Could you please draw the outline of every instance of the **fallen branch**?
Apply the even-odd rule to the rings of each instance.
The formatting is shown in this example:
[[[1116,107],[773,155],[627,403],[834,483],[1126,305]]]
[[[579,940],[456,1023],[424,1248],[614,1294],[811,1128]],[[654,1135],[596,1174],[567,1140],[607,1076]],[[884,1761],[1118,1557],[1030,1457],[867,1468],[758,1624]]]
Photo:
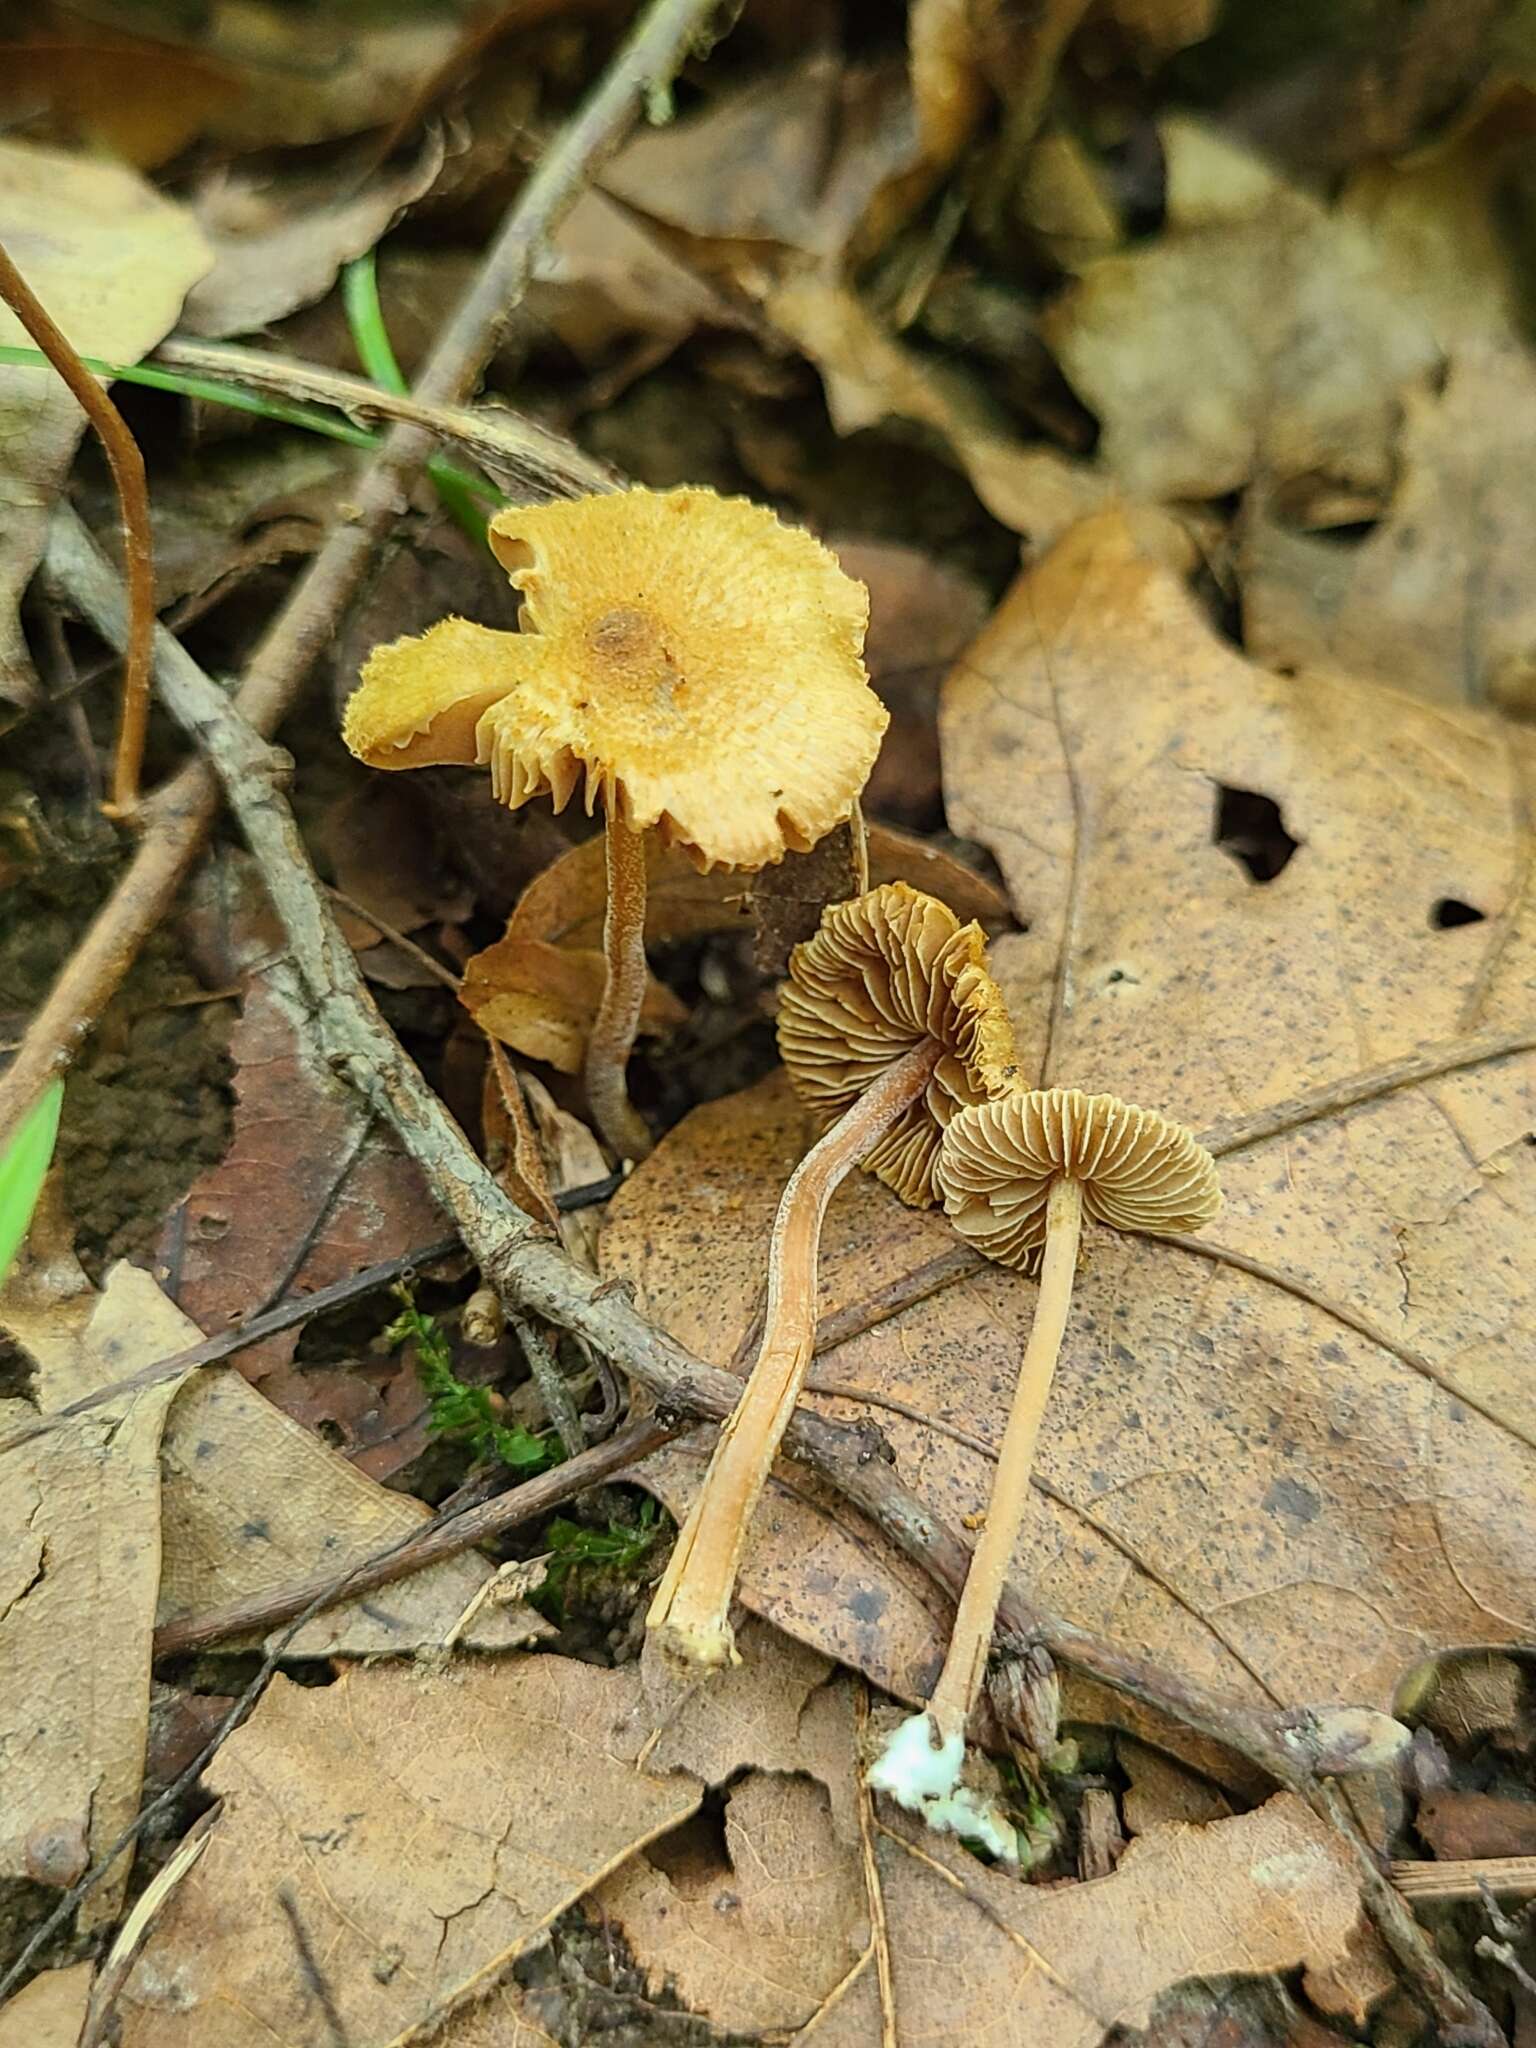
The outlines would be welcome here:
[[[579,195],[589,175],[622,142],[651,98],[668,85],[715,8],[716,0],[654,0],[594,88],[558,134],[520,190],[473,283],[439,338],[412,392],[413,401],[427,407],[458,406],[473,392],[525,290],[541,243]],[[205,762],[193,760],[142,808],[145,835],[133,861],[59,977],[0,1084],[0,1150],[49,1081],[67,1068],[152,930],[161,922],[208,834],[217,807],[217,785]],[[434,435],[420,424],[397,424],[358,480],[347,519],[337,521],[253,657],[237,699],[242,717],[260,735],[275,732],[391,528],[434,445]]]
[[[123,667],[120,717],[113,764],[112,812],[126,817],[137,809],[150,697],[152,639],[155,616],[153,549],[146,471],[141,450],[105,388],[87,370],[74,347],[38,299],[4,247],[0,245],[0,295],[75,398],[97,434],[107,456],[119,502],[130,602],[130,624]]]
[[[156,639],[156,670],[165,703],[213,762],[287,934],[293,958],[313,1001],[312,1026],[323,1055],[395,1129],[489,1283],[509,1308],[524,1308],[581,1337],[658,1396],[657,1423],[670,1429],[684,1413],[723,1420],[739,1398],[740,1380],[699,1360],[637,1312],[625,1289],[597,1283],[501,1190],[382,1019],[312,866],[282,788],[292,763],[258,736],[173,637],[161,630]],[[1007,1588],[998,1619],[1007,1636],[1039,1643],[1081,1671],[1226,1745],[1308,1801],[1349,1842],[1363,1896],[1384,1938],[1435,2012],[1445,2041],[1497,2048],[1504,2038],[1486,2009],[1446,1967],[1387,1879],[1332,1783],[1317,1773],[1347,1767],[1331,1750],[1330,1717],[1299,1710],[1278,1715],[1217,1695],[1115,1643],[1033,1607],[1015,1580]],[[877,1436],[798,1410],[783,1440],[786,1452],[811,1464],[953,1598],[964,1582],[970,1551],[898,1478]],[[52,526],[46,561],[56,583],[112,645],[127,629],[122,585],[72,511],[60,507]]]

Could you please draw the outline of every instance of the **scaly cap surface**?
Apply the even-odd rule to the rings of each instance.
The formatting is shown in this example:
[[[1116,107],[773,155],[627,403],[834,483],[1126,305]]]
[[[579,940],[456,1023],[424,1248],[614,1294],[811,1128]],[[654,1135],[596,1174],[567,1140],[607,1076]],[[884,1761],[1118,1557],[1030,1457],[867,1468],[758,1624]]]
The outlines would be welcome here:
[[[638,489],[501,512],[491,524],[490,545],[523,597],[520,633],[500,634],[456,620],[374,652],[347,711],[343,734],[352,750],[378,767],[460,759],[489,763],[497,796],[512,808],[545,793],[560,810],[577,791],[634,830],[654,829],[701,866],[758,867],[813,845],[848,814],[871,769],[888,716],[869,686],[862,658],[868,595],[818,542],[751,502],[690,488],[661,492]]]
[[[862,1162],[909,1204],[926,1207],[936,1199],[934,1169],[944,1128],[958,1111],[1015,1085],[1013,1031],[1000,993],[989,972],[984,934],[974,922],[963,926],[946,904],[898,881],[826,909],[817,934],[794,949],[780,1001],[778,1035],[781,1055],[799,1097],[826,1126],[837,1120],[879,1075],[930,1035],[940,1042],[944,1053],[923,1098],[906,1113]]]

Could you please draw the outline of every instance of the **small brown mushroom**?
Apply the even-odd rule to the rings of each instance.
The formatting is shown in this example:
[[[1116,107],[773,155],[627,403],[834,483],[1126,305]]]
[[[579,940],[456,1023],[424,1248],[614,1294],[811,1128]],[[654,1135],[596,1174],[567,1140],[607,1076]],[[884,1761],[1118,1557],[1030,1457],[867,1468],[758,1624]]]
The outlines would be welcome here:
[[[1187,1130],[1158,1114],[1108,1096],[1052,1089],[1016,1093],[963,1110],[945,1132],[935,1176],[947,1213],[959,1231],[987,1256],[1009,1266],[1041,1270],[1039,1298],[1000,1452],[985,1525],[973,1552],[942,1672],[925,1711],[898,1726],[870,1773],[871,1783],[926,1814],[932,1823],[965,1832],[975,1818],[955,1802],[967,1723],[984,1678],[1001,1593],[1023,1518],[1039,1429],[1070,1308],[1083,1215],[1118,1229],[1155,1235],[1196,1230],[1215,1218],[1221,1199],[1214,1160]]]
[[[1014,1086],[1013,1042],[1005,1006],[987,967],[984,935],[934,898],[896,882],[828,909],[815,936],[794,949],[779,1012],[779,1046],[796,1092],[830,1129],[801,1161],[784,1190],[770,1237],[765,1329],[745,1390],[726,1424],[646,1620],[665,1652],[687,1666],[713,1666],[736,1660],[729,1610],[748,1527],[802,1386],[814,1347],[818,1241],[826,1206],[841,1181],[860,1161],[913,1206],[931,1205],[937,1196],[934,1174],[943,1129],[959,1111]]]
[[[806,531],[786,527],[766,508],[701,489],[633,490],[500,512],[490,526],[490,546],[522,596],[519,633],[501,633],[457,619],[374,650],[346,710],[343,735],[352,751],[375,767],[400,768],[448,762],[489,764],[496,796],[512,808],[547,793],[560,810],[580,788],[589,813],[602,802],[607,860],[606,984],[584,1065],[589,1102],[603,1134],[621,1155],[643,1156],[651,1138],[629,1101],[624,1077],[646,987],[644,944],[646,872],[640,835],[652,829],[700,867],[758,868],[810,847],[849,815],[872,765],[887,719],[862,666],[868,595]]]

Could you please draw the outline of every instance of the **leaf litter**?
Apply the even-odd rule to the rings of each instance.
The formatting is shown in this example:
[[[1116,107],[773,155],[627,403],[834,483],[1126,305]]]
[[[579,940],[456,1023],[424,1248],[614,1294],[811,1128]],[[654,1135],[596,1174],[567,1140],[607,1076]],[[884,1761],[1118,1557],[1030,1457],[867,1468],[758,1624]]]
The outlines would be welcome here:
[[[544,243],[489,382],[649,480],[743,486],[828,533],[877,598],[868,665],[896,717],[866,802],[873,880],[900,874],[985,922],[1031,1078],[1113,1089],[1184,1118],[1219,1151],[1228,1208],[1199,1242],[1090,1244],[1016,1567],[1032,1598],[1236,1699],[1392,1705],[1419,1729],[1402,1777],[1354,1787],[1370,1835],[1454,1862],[1522,1853],[1528,1830],[1536,1421],[1529,1397],[1532,1068],[1528,732],[1532,630],[1525,593],[1530,52],[1518,31],[1415,18],[1383,70],[1360,24],[1282,25],[1260,61],[1238,10],[1172,0],[914,2],[900,39],[814,1],[744,13],[723,58],[689,66],[676,118],[632,139]],[[1022,1884],[869,1800],[870,1684],[906,1702],[927,1692],[949,1628],[949,1600],[819,1478],[782,1464],[747,1554],[742,1669],[681,1697],[633,1654],[663,1545],[632,1541],[635,1494],[596,1491],[487,1556],[464,1556],[315,1617],[169,1825],[216,1801],[186,1869],[156,1834],[82,1905],[78,1932],[102,1937],[155,1869],[170,1880],[94,1979],[127,2043],[436,2039],[453,2048],[754,2035],[830,2048],[1114,2039],[1398,2042],[1417,2022],[1359,1908],[1360,1873],[1335,1831],[1220,1745],[1066,1670],[1055,1768],[981,1727],[1014,1799],[1050,1809],[1037,1883]],[[81,347],[129,361],[169,331],[261,334],[279,384],[286,349],[352,371],[337,268],[376,244],[396,350],[421,362],[503,196],[603,55],[611,25],[553,2],[515,20],[316,18],[262,5],[184,21],[157,47],[41,9],[7,83],[0,233]],[[442,777],[409,795],[335,780],[331,706],[295,721],[303,818],[384,1008],[517,1198],[706,1359],[732,1359],[759,1311],[767,1223],[811,1131],[765,1057],[773,973],[857,867],[846,835],[752,884],[652,860],[646,1110],[677,1124],[603,1212],[609,1173],[573,1082],[601,987],[602,849]],[[495,1481],[432,1435],[412,1378],[364,1338],[384,1309],[295,1355],[294,1333],[0,1451],[0,1516],[10,1528],[0,1744],[27,1757],[1,1831],[9,1934],[66,1889],[223,1714],[242,1666],[150,1668],[154,1629],[341,1568],[420,1527],[426,1509],[369,1472],[457,1502]],[[161,1241],[163,1277],[28,1267],[3,1298],[20,1350],[5,1430],[261,1309],[441,1236],[420,1178],[314,1052],[305,996],[270,920],[215,957],[203,918],[204,980],[241,987],[232,1138]],[[811,1406],[848,1421],[951,1528],[975,1528],[1034,1293],[857,1175],[828,1218]],[[210,667],[239,668],[289,572],[349,511],[353,453],[157,397],[132,415],[150,456],[164,601]],[[513,601],[470,543],[403,501],[396,539],[325,654],[343,696],[372,645],[452,612],[509,628]],[[7,455],[32,498],[8,558],[13,697],[37,696],[15,611],[80,434],[58,391]],[[445,1309],[452,1358],[500,1429],[547,1421],[493,1316],[476,1370],[465,1348],[476,1298]],[[93,1966],[44,1972],[0,2013],[0,2040],[78,2045]],[[77,754],[102,721],[37,588],[27,626]],[[624,1475],[682,1510],[712,1439],[699,1430]],[[561,1344],[574,1398],[599,1432],[623,1409],[611,1369]],[[51,857],[0,777],[0,865]],[[48,245],[17,232],[23,171],[49,166]],[[116,325],[72,301],[90,235]],[[90,457],[70,490],[109,546],[113,516]],[[472,1012],[536,1068],[488,1063]],[[43,818],[81,778],[43,766]],[[176,105],[131,104],[158,61]],[[69,144],[160,171],[153,186]],[[29,404],[45,373],[2,367]]]

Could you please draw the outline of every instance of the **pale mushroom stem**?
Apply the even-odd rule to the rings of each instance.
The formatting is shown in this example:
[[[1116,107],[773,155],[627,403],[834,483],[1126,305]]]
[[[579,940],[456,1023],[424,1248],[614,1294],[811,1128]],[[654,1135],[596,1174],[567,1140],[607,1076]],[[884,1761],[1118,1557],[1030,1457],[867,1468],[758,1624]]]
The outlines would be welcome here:
[[[651,1135],[629,1099],[625,1072],[637,1033],[647,982],[644,936],[647,890],[646,858],[642,835],[609,816],[605,822],[605,860],[607,895],[604,921],[605,987],[586,1050],[584,1080],[588,1103],[601,1135],[621,1159],[640,1160],[652,1150]]]
[[[984,1678],[999,1605],[1027,1504],[1039,1428],[1053,1379],[1072,1297],[1082,1222],[1081,1184],[1073,1178],[1062,1177],[1053,1182],[1048,1196],[1046,1234],[1037,1305],[997,1463],[985,1525],[973,1552],[942,1671],[929,1701],[928,1712],[942,1743],[961,1741]]]
[[[687,1666],[710,1667],[735,1661],[734,1637],[728,1618],[747,1530],[804,1382],[814,1349],[819,1238],[826,1208],[837,1187],[908,1108],[922,1098],[943,1051],[937,1039],[924,1039],[876,1080],[802,1160],[784,1189],[770,1240],[767,1300],[762,1338],[746,1387],[721,1432],[704,1481],[681,1531],[646,1620],[667,1653]]]

